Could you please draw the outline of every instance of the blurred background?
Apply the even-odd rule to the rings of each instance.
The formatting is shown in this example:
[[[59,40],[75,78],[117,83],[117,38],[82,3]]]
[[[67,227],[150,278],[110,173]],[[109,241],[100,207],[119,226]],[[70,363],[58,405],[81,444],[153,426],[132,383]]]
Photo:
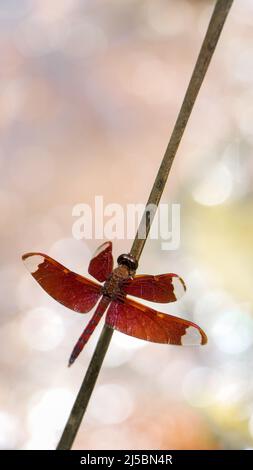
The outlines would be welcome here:
[[[0,319],[1,376],[0,399],[0,445],[2,449],[52,449],[56,446],[96,344],[102,323],[71,370],[66,366],[73,346],[90,317],[74,313],[49,298],[26,271],[21,261],[23,252],[36,250],[47,253],[75,271],[85,275],[91,254],[103,240],[74,240],[72,236],[72,207],[78,203],[94,204],[95,195],[103,195],[105,203],[145,203],[165,149],[180,106],[214,5],[214,1],[180,0],[53,0],[2,0],[0,10],[0,166],[1,178],[0,201],[1,218]],[[139,273],[175,272],[182,275],[188,288],[186,295],[174,305],[162,305],[161,310],[196,321],[206,332],[210,342],[203,348],[177,347],[151,344],[115,333],[87,413],[74,445],[74,449],[253,449],[253,335],[252,288],[253,254],[252,249],[253,99],[253,4],[251,0],[242,0],[235,3],[229,16],[179,150],[162,202],[181,204],[181,245],[178,251],[162,252],[160,240],[148,240],[141,259]],[[131,248],[131,240],[114,240],[115,257]]]

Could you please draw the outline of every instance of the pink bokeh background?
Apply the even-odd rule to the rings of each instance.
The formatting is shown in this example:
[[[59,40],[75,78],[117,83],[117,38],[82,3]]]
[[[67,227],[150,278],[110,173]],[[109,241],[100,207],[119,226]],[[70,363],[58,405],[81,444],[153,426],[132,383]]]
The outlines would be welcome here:
[[[95,195],[103,195],[105,203],[145,203],[165,149],[188,83],[213,7],[214,1],[166,0],[97,1],[91,0],[3,0],[0,11],[0,167],[1,177],[0,200],[1,215],[0,320],[1,376],[0,399],[0,445],[2,449],[51,449],[55,448],[95,346],[101,325],[74,366],[68,370],[67,362],[73,346],[90,317],[71,312],[48,297],[26,272],[21,260],[23,252],[38,250],[49,254],[73,270],[85,275],[91,254],[103,240],[74,240],[72,236],[72,207],[79,202],[93,205]],[[162,201],[181,204],[181,246],[177,251],[163,252],[159,240],[148,240],[141,258],[139,272],[150,273],[176,272],[184,278],[188,289],[186,295],[174,305],[162,305],[161,310],[198,322],[208,335],[210,343],[202,348],[187,348],[150,344],[115,333],[88,410],[74,445],[75,449],[241,449],[253,447],[253,400],[252,233],[253,136],[252,131],[253,5],[251,0],[240,0],[232,8],[176,158]],[[113,240],[115,256],[130,249],[131,240]]]

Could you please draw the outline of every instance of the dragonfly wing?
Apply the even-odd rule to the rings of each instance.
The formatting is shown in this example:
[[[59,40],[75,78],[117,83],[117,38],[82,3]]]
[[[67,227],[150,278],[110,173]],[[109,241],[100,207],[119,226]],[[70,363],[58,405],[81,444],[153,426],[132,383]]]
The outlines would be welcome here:
[[[201,328],[197,325],[189,321],[173,316],[157,311],[136,302],[131,299],[127,299],[124,303],[115,301],[110,304],[106,318],[106,323],[111,327],[125,334],[149,341],[159,343],[164,343],[178,345],[204,345],[207,341],[207,337]]]
[[[148,300],[153,302],[157,302],[164,303],[173,302],[179,299],[184,293],[186,289],[184,282],[179,276],[173,273],[157,275],[154,276],[150,275],[139,275],[128,281],[124,284],[123,289],[125,293],[131,295]]]
[[[90,262],[88,270],[89,274],[99,281],[104,282],[112,271],[113,267],[112,247],[112,243],[110,242],[106,242],[99,247],[94,254]]]
[[[90,311],[97,302],[101,294],[101,286],[69,270],[59,263],[45,254],[39,253],[28,253],[21,256],[27,268],[34,278],[47,293],[61,304],[79,313],[86,313]]]

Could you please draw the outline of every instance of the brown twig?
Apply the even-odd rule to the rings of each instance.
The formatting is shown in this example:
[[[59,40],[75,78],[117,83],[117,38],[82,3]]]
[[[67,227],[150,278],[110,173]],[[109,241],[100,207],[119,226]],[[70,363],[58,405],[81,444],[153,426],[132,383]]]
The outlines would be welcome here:
[[[148,208],[151,204],[156,209],[161,198],[171,167],[188,121],[199,91],[218,41],[220,35],[227,16],[234,0],[217,0],[200,52],[193,72],[177,119],[168,145],[148,200],[146,206],[146,210],[143,215],[134,241],[130,253],[138,260],[139,260],[147,238],[155,214],[154,210],[149,211]],[[104,325],[103,329],[73,407],[56,450],[66,450],[71,448],[92,394],[93,390],[114,330]],[[139,233],[146,235],[140,238]]]

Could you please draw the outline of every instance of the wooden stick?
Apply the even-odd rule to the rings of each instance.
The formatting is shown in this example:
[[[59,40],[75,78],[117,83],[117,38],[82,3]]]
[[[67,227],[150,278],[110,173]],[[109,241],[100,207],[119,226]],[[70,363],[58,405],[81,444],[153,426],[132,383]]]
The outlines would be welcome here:
[[[196,99],[210,62],[227,16],[234,0],[217,0],[196,64],[193,72],[177,119],[168,145],[148,200],[146,206],[146,210],[142,218],[130,252],[138,261],[143,249],[158,205],[168,178],[169,173]],[[104,326],[75,402],[56,450],[66,450],[71,449],[94,388],[96,381],[113,334],[113,330],[105,324]],[[155,210],[149,212],[147,208],[151,205],[155,206]],[[139,236],[140,233],[146,235],[141,238]]]

